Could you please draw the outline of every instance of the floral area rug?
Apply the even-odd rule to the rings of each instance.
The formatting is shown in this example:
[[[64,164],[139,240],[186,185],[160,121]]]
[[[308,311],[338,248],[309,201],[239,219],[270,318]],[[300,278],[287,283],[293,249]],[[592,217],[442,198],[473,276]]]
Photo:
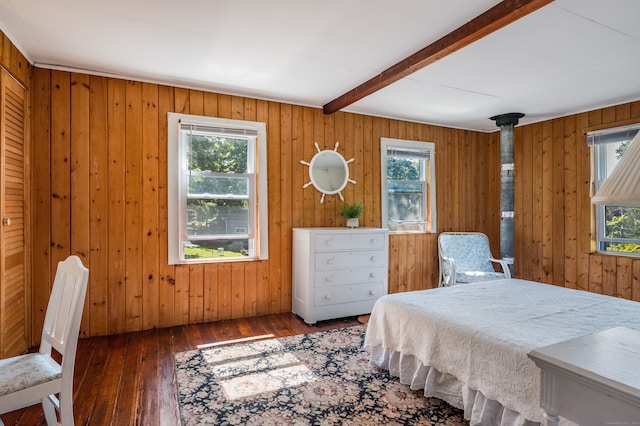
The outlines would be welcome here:
[[[424,397],[421,391],[413,391],[385,372],[368,365],[368,353],[362,350],[365,324],[341,329],[183,352],[175,355],[178,396],[183,425],[359,425],[468,425],[461,411],[438,399]]]

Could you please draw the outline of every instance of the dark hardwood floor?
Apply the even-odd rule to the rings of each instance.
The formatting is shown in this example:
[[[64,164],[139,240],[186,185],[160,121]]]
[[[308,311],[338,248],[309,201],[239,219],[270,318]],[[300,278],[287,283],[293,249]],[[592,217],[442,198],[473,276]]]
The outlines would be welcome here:
[[[270,334],[279,337],[325,330],[358,324],[357,318],[353,317],[339,320],[324,321],[312,326],[307,325],[298,317],[292,314],[279,314],[252,318],[183,326],[117,335],[84,339],[79,340],[75,367],[74,390],[74,413],[76,425],[180,425],[179,412],[175,387],[174,354],[196,348],[198,345]],[[46,424],[40,404],[2,415],[5,425],[33,426]]]

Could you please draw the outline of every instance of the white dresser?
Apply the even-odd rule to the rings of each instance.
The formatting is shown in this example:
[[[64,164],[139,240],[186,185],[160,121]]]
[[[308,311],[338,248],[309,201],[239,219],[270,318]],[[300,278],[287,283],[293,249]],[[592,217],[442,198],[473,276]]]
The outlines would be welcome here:
[[[379,228],[293,228],[292,278],[292,311],[310,325],[323,320],[370,313],[375,301],[388,292],[388,230]]]

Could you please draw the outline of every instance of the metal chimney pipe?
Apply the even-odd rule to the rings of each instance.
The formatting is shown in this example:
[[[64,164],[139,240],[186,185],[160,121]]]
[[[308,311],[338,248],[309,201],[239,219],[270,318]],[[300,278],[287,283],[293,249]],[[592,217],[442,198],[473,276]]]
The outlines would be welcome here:
[[[496,125],[500,128],[500,151],[501,173],[500,212],[501,210],[500,235],[500,258],[511,262],[510,268],[512,276],[514,276],[514,185],[515,178],[514,161],[514,126],[518,124],[520,118],[524,117],[524,113],[506,113],[489,118],[496,121]]]

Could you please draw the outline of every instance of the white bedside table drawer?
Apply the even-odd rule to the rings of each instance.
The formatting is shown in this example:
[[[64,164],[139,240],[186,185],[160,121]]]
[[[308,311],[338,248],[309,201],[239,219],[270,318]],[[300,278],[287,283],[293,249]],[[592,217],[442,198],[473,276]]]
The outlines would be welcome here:
[[[384,267],[376,267],[372,268],[339,270],[315,271],[315,288],[321,287],[334,286],[357,283],[368,283],[385,281],[387,278],[387,269]]]
[[[374,267],[380,265],[385,265],[387,262],[387,253],[384,251],[350,251],[346,252],[316,253],[315,260],[315,265],[316,269],[337,269],[355,267]]]
[[[316,288],[314,297],[315,301],[315,306],[320,306],[333,305],[339,303],[345,303],[358,302],[368,300],[377,300],[381,295],[385,294],[383,287],[383,283],[377,283],[375,284],[367,284],[329,287],[323,288]]]

